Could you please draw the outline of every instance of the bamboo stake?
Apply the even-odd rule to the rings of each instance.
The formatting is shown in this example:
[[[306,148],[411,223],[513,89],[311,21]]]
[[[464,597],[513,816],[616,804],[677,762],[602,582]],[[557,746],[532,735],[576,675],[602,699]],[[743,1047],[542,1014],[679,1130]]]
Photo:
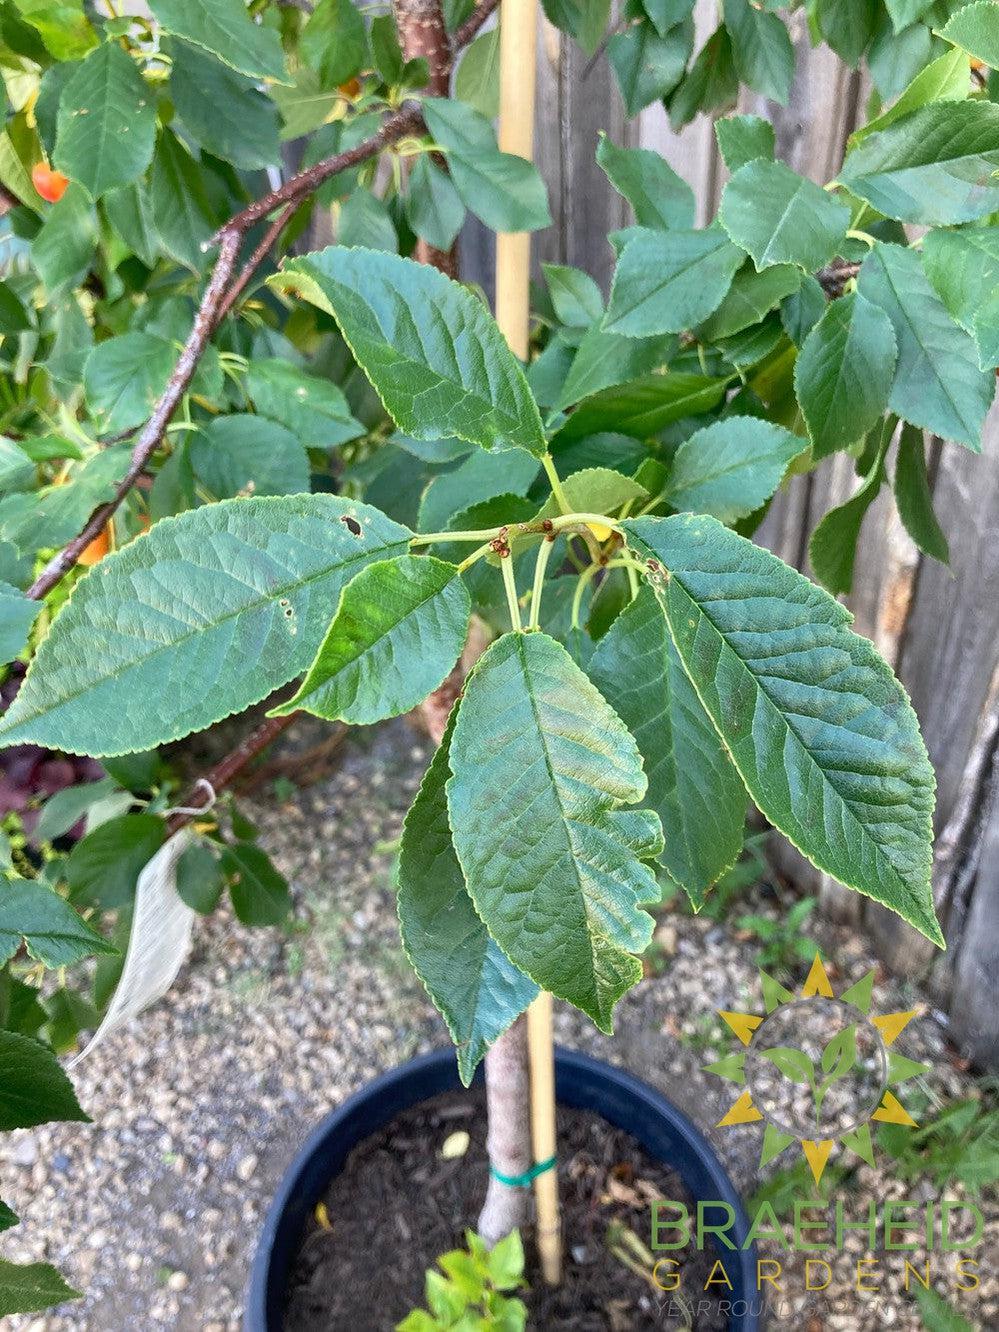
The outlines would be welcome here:
[[[501,0],[499,148],[533,161],[537,23],[537,0]],[[528,1011],[528,1035],[530,1064],[532,1149],[536,1163],[549,1160],[556,1152],[554,1065],[551,996],[542,992]],[[496,319],[514,354],[526,361],[529,348],[529,303],[530,233],[498,233],[496,240]],[[556,1169],[549,1169],[536,1177],[537,1242],[544,1278],[550,1285],[561,1281],[561,1233]]]
[[[537,0],[500,0],[500,102],[498,140],[500,149],[533,161],[537,15]],[[529,293],[530,233],[498,233],[496,239],[496,319],[514,353],[523,360],[527,359],[529,334]]]

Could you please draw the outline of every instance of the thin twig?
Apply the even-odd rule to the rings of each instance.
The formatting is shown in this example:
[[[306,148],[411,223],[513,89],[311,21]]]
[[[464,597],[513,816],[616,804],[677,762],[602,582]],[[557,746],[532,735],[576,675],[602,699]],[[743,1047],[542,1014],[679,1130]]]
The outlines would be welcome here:
[[[290,221],[298,206],[298,202],[291,202],[278,216],[267,229],[257,246],[224,296],[215,317],[215,330],[223,322],[244,292],[280,235]]]

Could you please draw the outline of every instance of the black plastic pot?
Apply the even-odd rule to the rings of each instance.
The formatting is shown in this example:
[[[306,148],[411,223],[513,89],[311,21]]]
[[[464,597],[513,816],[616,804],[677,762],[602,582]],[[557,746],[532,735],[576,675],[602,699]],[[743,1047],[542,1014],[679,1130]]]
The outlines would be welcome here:
[[[444,1048],[408,1062],[366,1085],[319,1124],[285,1175],[266,1218],[252,1267],[244,1326],[247,1332],[281,1332],[287,1278],[307,1218],[354,1147],[390,1122],[397,1114],[441,1093],[461,1089],[453,1050]],[[748,1221],[733,1184],[706,1138],[689,1120],[656,1090],[625,1072],[580,1053],[559,1049],[556,1054],[556,1093],[560,1104],[593,1112],[635,1138],[650,1155],[676,1169],[693,1199],[726,1201],[735,1211],[732,1239],[740,1247],[748,1231]],[[725,1269],[734,1289],[721,1292],[733,1305],[730,1332],[758,1332],[760,1299],[755,1289],[756,1255],[753,1247],[725,1253]]]

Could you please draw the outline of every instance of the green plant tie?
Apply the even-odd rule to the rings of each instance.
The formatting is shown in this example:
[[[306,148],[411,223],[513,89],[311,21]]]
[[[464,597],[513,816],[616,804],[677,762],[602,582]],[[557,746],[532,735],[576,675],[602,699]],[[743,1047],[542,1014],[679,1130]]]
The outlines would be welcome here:
[[[490,1174],[499,1182],[507,1186],[517,1188],[528,1188],[536,1178],[555,1167],[557,1158],[553,1155],[547,1159],[537,1163],[521,1174],[515,1175],[506,1175],[497,1170],[494,1166],[490,1165]]]

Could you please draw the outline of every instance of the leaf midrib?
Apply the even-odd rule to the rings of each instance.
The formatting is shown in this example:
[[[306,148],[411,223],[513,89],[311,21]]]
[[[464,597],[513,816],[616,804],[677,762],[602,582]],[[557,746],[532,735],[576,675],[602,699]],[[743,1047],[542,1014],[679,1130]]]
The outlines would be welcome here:
[[[348,568],[371,551],[362,551],[338,564],[329,566],[304,579],[293,579],[261,597],[257,601],[230,611],[212,622],[208,631],[201,625],[193,628],[176,638],[159,646],[145,656],[125,664],[119,669],[109,672],[94,684],[66,694],[52,707],[36,709],[25,717],[16,719],[13,727],[4,726],[10,713],[0,720],[0,737],[6,731],[27,725],[41,717],[50,717],[66,706],[96,689],[116,680],[129,671],[144,666],[163,652],[173,651],[197,635],[214,631],[235,617],[253,613],[269,602],[278,600],[288,591],[304,588],[338,570]],[[408,548],[408,538],[401,538],[397,544]],[[378,553],[390,548],[387,544]]]
[[[675,570],[670,570],[670,576],[678,585],[689,602],[708,622],[721,641],[729,648],[744,670],[752,679],[756,687],[781,719],[820,776],[822,782],[830,788],[844,807],[864,838],[870,842],[876,850],[880,859],[884,861],[907,898],[914,900],[913,891],[905,881],[881,844],[856,814],[848,801],[816,759],[809,747],[762,682],[707,611],[704,603],[697,600],[687,588]],[[711,715],[695,680],[689,676],[707,715]],[[711,718],[723,742],[727,744],[716,722]],[[671,621],[664,605],[663,612],[668,625]],[[649,553],[655,556],[656,552],[648,546]],[[734,752],[732,758],[736,762]]]

